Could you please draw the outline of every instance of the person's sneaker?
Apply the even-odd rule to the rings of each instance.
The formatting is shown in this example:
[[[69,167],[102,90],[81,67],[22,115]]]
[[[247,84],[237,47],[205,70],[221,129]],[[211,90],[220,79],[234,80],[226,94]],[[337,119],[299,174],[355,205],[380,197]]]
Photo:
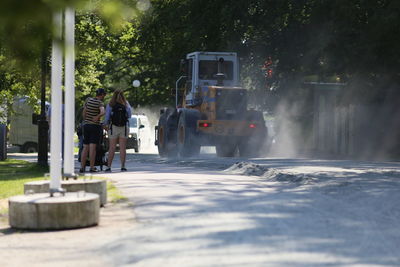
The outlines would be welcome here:
[[[89,170],[91,171],[89,172],[94,173],[98,171],[96,170],[98,169],[94,168]]]
[[[123,168],[122,166],[121,171],[127,171],[127,170],[124,166]]]
[[[81,169],[83,168],[79,169],[79,173],[85,173],[85,169]]]
[[[105,172],[111,172],[111,168],[107,167],[109,168],[105,169]]]

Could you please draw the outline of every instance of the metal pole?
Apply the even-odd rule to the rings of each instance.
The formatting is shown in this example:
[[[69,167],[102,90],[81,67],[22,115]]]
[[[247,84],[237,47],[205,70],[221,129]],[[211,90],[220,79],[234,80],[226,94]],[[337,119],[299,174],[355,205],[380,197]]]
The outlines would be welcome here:
[[[140,85],[140,81],[138,80],[134,80],[132,83],[132,84],[134,88],[138,88]],[[138,99],[138,90],[136,90],[138,89],[134,90],[135,94],[135,103],[133,104],[136,104],[136,107],[139,107],[138,103],[137,105]]]
[[[0,120],[0,161],[3,161],[7,159],[7,153],[6,136],[6,124],[3,124]]]
[[[48,122],[46,119],[46,112],[45,108],[46,96],[45,87],[46,89],[47,59],[47,45],[43,49],[42,54],[41,77],[41,109],[40,118],[38,122],[38,139],[39,137],[38,144],[38,164],[42,166],[48,166],[48,128],[49,130]]]
[[[51,155],[50,160],[50,194],[61,191],[61,157],[62,113],[61,111],[62,107],[62,94],[61,90],[62,80],[62,53],[61,42],[62,20],[62,12],[56,12],[53,16],[54,35],[52,45],[52,55],[51,78],[51,133],[50,138],[51,142],[50,151]]]
[[[64,177],[75,177],[74,170],[74,157],[73,152],[74,144],[73,135],[74,137],[75,119],[75,99],[74,76],[75,65],[74,62],[75,58],[74,47],[74,35],[75,17],[75,13],[73,8],[66,8],[65,13],[65,99],[64,122]]]

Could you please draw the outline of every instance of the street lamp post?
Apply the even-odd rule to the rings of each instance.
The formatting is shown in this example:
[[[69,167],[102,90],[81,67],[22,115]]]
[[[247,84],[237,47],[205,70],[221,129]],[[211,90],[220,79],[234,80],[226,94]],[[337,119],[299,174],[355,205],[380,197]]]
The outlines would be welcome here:
[[[138,88],[141,84],[139,80],[134,80],[132,83],[132,84],[134,88]],[[138,99],[138,93],[136,89],[135,91],[135,97],[136,105],[139,106],[137,105]]]

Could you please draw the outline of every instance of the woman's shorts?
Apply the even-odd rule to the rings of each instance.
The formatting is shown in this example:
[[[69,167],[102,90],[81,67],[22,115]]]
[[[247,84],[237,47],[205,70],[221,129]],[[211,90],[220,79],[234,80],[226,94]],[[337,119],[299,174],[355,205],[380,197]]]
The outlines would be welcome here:
[[[101,125],[91,124],[85,124],[83,127],[83,144],[87,144],[85,145],[92,144],[99,144],[101,139],[102,133],[102,127]]]
[[[110,139],[119,138],[117,137],[123,138],[127,138],[128,136],[129,127],[125,126],[121,126],[121,127],[113,125],[112,125],[108,131],[108,136]]]

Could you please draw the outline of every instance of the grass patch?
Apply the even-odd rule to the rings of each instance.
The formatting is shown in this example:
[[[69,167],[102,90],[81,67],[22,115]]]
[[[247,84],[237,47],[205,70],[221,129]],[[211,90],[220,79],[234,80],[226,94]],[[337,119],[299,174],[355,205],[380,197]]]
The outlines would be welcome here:
[[[117,203],[124,202],[128,200],[128,198],[122,195],[122,194],[115,186],[112,181],[108,180],[107,185],[107,190],[109,201],[113,203]]]
[[[6,220],[7,215],[8,211],[8,203],[7,198],[16,195],[20,195],[24,193],[24,184],[27,182],[44,179],[44,174],[48,172],[48,168],[40,166],[35,163],[28,162],[20,160],[8,159],[4,161],[0,161],[0,220],[2,221]]]
[[[0,161],[0,220],[4,217],[6,217],[8,212],[7,198],[12,196],[24,194],[24,183],[32,181],[49,179],[43,175],[49,171],[47,167],[40,166],[35,163],[12,159],[8,159],[4,161]],[[122,202],[127,200],[115,186],[111,180],[106,178],[96,177],[96,179],[103,179],[107,180],[107,194],[108,202],[115,203]],[[84,177],[80,177],[81,180]]]
[[[4,161],[0,161],[0,199],[11,197],[9,196],[19,195],[24,193],[24,184],[27,182],[44,179],[44,173],[48,172],[48,168],[40,166],[35,163],[28,162],[20,160],[8,159]]]
[[[128,198],[122,195],[122,194],[118,188],[114,185],[113,181],[107,178],[103,177],[96,177],[96,179],[107,180],[107,202],[116,203],[124,202],[128,200]]]

